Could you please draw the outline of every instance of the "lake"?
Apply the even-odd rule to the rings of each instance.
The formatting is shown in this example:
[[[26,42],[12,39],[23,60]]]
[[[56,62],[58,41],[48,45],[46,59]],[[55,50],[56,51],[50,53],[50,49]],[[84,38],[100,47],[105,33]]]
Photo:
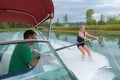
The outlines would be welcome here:
[[[104,45],[102,48],[97,41],[95,41],[88,43],[88,45],[90,49],[103,55],[107,58],[112,68],[108,69],[111,71],[115,74],[115,76],[114,80],[120,80],[120,35],[96,35],[100,37],[102,36],[104,40]],[[63,33],[59,32],[53,32],[50,34],[50,38],[53,39],[55,39],[65,41],[72,43],[76,43],[76,33],[65,33],[61,32]]]
[[[100,45],[96,40],[89,43],[88,44],[89,48],[93,51],[105,56],[109,62],[111,67],[113,68],[107,68],[107,70],[115,74],[115,76],[113,80],[120,80],[120,36],[116,35],[96,35],[98,36],[102,36],[104,39],[104,45],[102,48]],[[76,33],[66,33],[60,32],[62,33],[58,32],[60,33],[56,32],[55,34],[55,32],[51,32],[50,34],[50,38],[54,40],[59,40],[69,42],[73,44],[74,43],[76,43]],[[22,39],[23,35],[22,37],[23,31],[15,31],[13,32],[1,32],[0,35],[0,39],[1,41],[6,40],[11,40]],[[107,80],[112,80],[108,78],[107,78]],[[61,43],[59,44],[65,44],[63,43],[65,42]],[[47,34],[45,33],[43,32],[43,34]],[[100,60],[97,62],[101,61],[103,60]],[[109,73],[108,71],[107,75]],[[92,79],[95,80],[97,79]],[[101,79],[103,80],[103,78]],[[104,80],[106,80],[105,78]],[[99,77],[99,74],[98,75]]]

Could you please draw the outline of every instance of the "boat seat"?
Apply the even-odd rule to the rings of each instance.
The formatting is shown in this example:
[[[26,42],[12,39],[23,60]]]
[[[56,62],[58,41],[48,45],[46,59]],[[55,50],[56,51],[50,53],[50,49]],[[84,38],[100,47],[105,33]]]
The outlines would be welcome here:
[[[2,58],[3,53],[0,53],[0,63]]]
[[[1,61],[3,54],[4,53],[0,53],[0,75],[1,75],[3,71],[2,70],[2,66]]]
[[[17,76],[28,72],[32,70],[34,68],[29,68],[27,69],[22,71],[16,72],[11,73],[7,74],[0,75],[0,80],[3,79],[9,78],[13,76]]]
[[[7,74],[8,73],[9,65],[11,57],[12,54],[10,53],[4,53],[1,58],[0,63],[0,75]]]

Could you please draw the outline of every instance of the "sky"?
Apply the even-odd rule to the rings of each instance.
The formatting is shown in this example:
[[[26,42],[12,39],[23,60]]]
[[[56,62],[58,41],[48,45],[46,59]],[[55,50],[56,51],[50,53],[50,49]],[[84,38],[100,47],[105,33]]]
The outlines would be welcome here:
[[[93,16],[95,20],[96,18],[97,22],[100,18],[101,13],[102,14],[106,17],[108,16],[112,16],[114,15],[119,16],[120,12],[120,0],[53,0],[54,8],[54,13],[55,11],[53,22],[56,22],[58,17],[59,21],[60,22],[64,22],[64,20],[63,20],[66,13],[68,16],[68,22],[85,22],[86,20],[85,15],[87,10],[90,9],[94,9],[94,14]]]

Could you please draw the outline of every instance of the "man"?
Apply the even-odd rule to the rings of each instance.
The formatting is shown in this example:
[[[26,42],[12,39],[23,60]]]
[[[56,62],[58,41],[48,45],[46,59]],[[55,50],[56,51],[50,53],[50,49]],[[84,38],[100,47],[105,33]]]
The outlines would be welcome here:
[[[92,37],[98,39],[98,37],[96,36],[94,36],[90,34],[85,31],[85,27],[83,26],[81,26],[77,36],[77,41],[82,43],[77,45],[77,46],[80,50],[82,53],[82,60],[84,60],[85,54],[85,50],[87,52],[88,56],[90,59],[91,61],[92,59],[91,53],[88,47],[85,43],[86,39],[88,41],[92,41],[85,36],[87,36]]]
[[[31,67],[35,67],[37,65],[38,61],[39,60],[35,57],[39,57],[40,55],[39,54],[35,54],[33,55],[29,47],[30,46],[34,43],[29,42],[31,43],[20,43],[16,46],[14,51],[11,57],[9,68],[9,73],[21,71],[27,69],[31,66]],[[25,31],[24,35],[24,39],[36,39],[37,34],[33,31],[32,30],[29,30]]]

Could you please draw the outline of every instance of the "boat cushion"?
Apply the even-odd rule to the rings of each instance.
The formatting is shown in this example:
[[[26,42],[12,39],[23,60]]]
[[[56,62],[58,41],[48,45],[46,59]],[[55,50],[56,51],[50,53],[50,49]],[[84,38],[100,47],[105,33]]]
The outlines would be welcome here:
[[[0,53],[0,61],[1,61],[3,54],[4,53]]]

